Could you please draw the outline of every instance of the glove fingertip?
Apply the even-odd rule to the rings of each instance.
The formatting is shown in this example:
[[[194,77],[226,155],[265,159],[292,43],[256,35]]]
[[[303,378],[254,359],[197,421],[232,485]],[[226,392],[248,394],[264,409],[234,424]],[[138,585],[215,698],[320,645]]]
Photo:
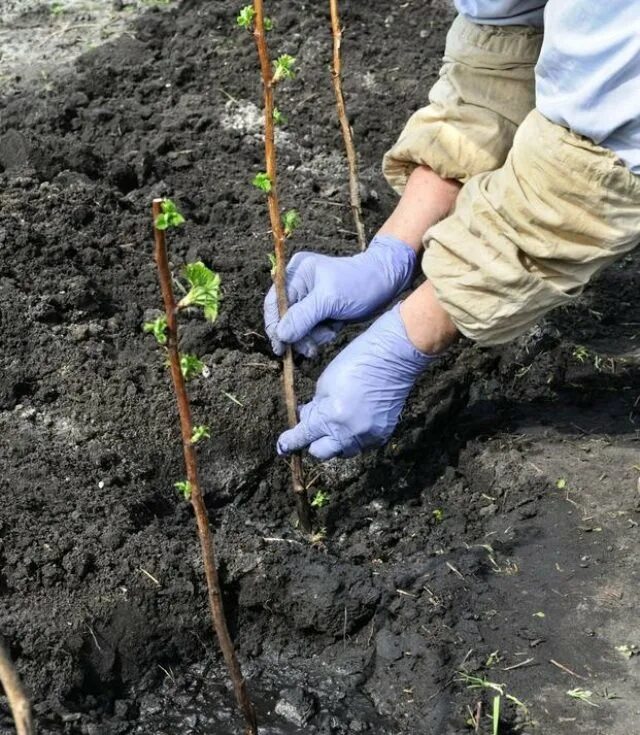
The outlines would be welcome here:
[[[319,460],[324,461],[337,457],[342,456],[342,446],[340,442],[332,437],[326,436],[315,441],[310,445],[308,450],[310,454]]]

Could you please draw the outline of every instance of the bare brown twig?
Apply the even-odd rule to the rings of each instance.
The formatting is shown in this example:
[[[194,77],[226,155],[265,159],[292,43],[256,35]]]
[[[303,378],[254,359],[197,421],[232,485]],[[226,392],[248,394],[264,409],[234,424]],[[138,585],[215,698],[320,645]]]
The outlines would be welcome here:
[[[280,317],[284,316],[288,308],[286,289],[286,264],[285,237],[280,214],[277,187],[277,170],[274,125],[274,92],[271,63],[264,28],[264,12],[262,0],[254,0],[255,17],[254,22],[254,33],[260,64],[264,93],[265,135],[265,150],[266,170],[271,186],[268,196],[268,207],[274,245],[275,259],[275,283]],[[298,519],[303,530],[310,533],[312,529],[310,507],[305,487],[301,456],[295,453],[291,460],[292,488],[295,496]],[[293,352],[289,345],[283,358],[283,390],[289,427],[293,428],[298,422],[294,374]]]
[[[338,0],[329,0],[333,43],[333,52],[331,72],[336,100],[337,112],[341,128],[348,162],[350,199],[352,212],[359,244],[362,251],[366,249],[366,235],[363,220],[359,185],[358,166],[352,130],[347,117],[344,96],[342,86],[342,66],[341,53],[342,31],[338,4]]]
[[[0,680],[8,701],[16,727],[17,735],[33,735],[34,729],[30,705],[18,675],[9,655],[5,647],[0,642]]]
[[[178,344],[177,310],[173,290],[164,232],[154,226],[161,211],[162,199],[154,199],[152,208],[155,240],[155,257],[167,321],[167,349],[170,370],[177,401],[183,445],[184,458],[190,490],[190,500],[195,514],[208,591],[209,604],[215,632],[232,680],[237,702],[246,720],[246,735],[257,735],[256,717],[229,632],[224,611],[221,588],[215,561],[214,543],[198,475],[196,452],[192,442],[193,428],[190,404],[184,378],[181,371]]]

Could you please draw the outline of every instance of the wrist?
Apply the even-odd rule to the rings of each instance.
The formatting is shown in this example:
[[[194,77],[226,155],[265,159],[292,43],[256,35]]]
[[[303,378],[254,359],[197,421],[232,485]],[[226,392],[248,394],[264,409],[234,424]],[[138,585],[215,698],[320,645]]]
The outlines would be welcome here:
[[[456,327],[438,300],[434,290],[430,283],[426,282],[417,289],[404,301],[400,305],[399,313],[405,328],[408,339],[417,350],[424,354],[435,356],[447,350],[460,336]]]
[[[415,250],[406,242],[392,235],[378,233],[372,240],[362,257],[371,257],[375,259],[377,264],[394,290],[394,297],[410,286],[414,277],[418,259]]]

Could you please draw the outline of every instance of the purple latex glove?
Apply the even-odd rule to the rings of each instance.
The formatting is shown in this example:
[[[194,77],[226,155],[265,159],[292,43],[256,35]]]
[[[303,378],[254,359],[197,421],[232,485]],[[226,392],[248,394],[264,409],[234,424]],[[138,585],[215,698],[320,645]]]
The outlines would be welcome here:
[[[389,235],[376,235],[365,252],[349,257],[333,257],[307,252],[296,253],[287,267],[287,294],[290,307],[283,320],[279,318],[275,288],[271,286],[264,303],[265,326],[275,354],[283,355],[286,344],[293,344],[296,351],[307,357],[316,356],[319,347],[335,339],[342,326],[342,322],[363,320],[372,315],[379,309],[387,305],[409,285],[413,276],[417,258],[415,251],[403,241]]]
[[[398,305],[375,321],[371,327],[352,342],[329,364],[320,377],[313,400],[301,408],[298,426],[281,434],[277,444],[278,454],[284,455],[307,447],[311,455],[323,460],[335,457],[351,457],[366,449],[384,444],[390,437],[398,421],[406,399],[417,378],[434,359],[417,350],[409,340]]]

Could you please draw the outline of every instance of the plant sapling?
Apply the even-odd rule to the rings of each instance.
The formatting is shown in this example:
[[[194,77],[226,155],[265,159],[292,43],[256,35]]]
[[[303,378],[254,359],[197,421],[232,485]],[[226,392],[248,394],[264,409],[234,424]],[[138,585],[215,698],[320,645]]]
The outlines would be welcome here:
[[[258,174],[253,181],[254,185],[266,194],[274,246],[274,264],[272,268],[280,315],[284,315],[288,308],[285,277],[286,261],[285,240],[300,222],[294,209],[285,215],[284,222],[280,212],[277,185],[277,172],[275,138],[274,101],[274,90],[278,83],[295,76],[295,57],[283,53],[271,64],[265,33],[265,18],[262,0],[254,0],[252,21],[263,84],[265,132],[264,136],[266,171]],[[300,525],[307,534],[311,532],[311,511],[304,482],[301,456],[297,454],[291,458],[292,483]],[[295,426],[298,420],[292,348],[288,347],[283,358],[283,389],[289,427]]]
[[[198,475],[196,445],[210,435],[209,427],[202,425],[194,426],[185,382],[202,373],[205,365],[197,356],[179,353],[178,315],[181,310],[197,307],[201,308],[206,319],[212,323],[218,315],[220,277],[200,262],[188,264],[182,272],[190,287],[179,303],[175,300],[164,231],[182,225],[185,220],[171,200],[156,198],[153,202],[153,216],[155,243],[155,257],[165,310],[164,316],[144,325],[145,331],[153,334],[157,341],[166,351],[178,408],[187,478],[175,483],[175,487],[193,507],[204,566],[213,626],[232,680],[237,703],[246,721],[246,735],[257,735],[256,717],[229,632],[223,607],[221,587],[215,561],[214,543]]]

